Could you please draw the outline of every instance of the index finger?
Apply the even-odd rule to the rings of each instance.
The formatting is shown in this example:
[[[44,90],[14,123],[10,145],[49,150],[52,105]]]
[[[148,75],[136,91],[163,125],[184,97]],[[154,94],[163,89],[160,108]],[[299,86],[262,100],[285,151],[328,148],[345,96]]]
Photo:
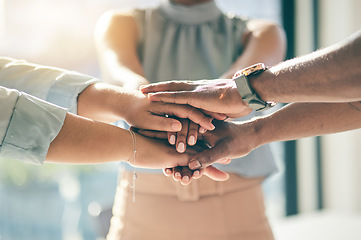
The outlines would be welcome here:
[[[194,89],[191,83],[191,81],[167,81],[169,82],[152,83],[154,84],[144,85],[140,86],[140,89],[143,94],[162,91],[182,91]]]
[[[148,99],[152,101],[161,102],[173,103],[180,104],[186,104],[194,106],[199,108],[199,106],[195,106],[190,103],[190,99],[192,92],[188,91],[174,91],[170,92],[164,91],[160,91],[162,92],[158,92],[150,93],[148,95]]]
[[[195,123],[199,124],[199,125],[208,130],[214,130],[215,127],[212,123],[212,118],[207,116],[204,114],[199,110],[193,107],[188,105],[168,104],[164,104],[163,106],[159,106],[153,110],[152,111],[153,114],[162,115],[166,114],[172,116],[176,116],[180,118],[185,118],[189,119]]]

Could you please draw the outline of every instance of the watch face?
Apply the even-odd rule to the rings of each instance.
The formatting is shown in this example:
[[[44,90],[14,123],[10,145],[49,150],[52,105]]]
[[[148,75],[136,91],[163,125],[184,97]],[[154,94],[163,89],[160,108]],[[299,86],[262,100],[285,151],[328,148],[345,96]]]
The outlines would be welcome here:
[[[257,73],[257,72],[266,70],[266,68],[264,64],[262,63],[258,63],[256,64],[255,64],[246,68],[241,71],[243,75],[244,74],[246,76],[250,75],[252,73]]]

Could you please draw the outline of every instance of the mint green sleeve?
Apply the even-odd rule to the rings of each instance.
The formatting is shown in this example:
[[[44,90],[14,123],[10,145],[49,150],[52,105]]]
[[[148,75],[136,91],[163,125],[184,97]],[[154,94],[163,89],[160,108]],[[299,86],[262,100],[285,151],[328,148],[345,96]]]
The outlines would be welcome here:
[[[0,117],[0,158],[5,159],[14,159],[29,163],[42,164],[46,157],[48,150],[50,144],[59,132],[63,125],[67,110],[17,90],[0,87],[0,112],[2,113]]]
[[[27,61],[4,57],[0,57],[0,86],[24,92],[41,99],[62,107],[75,114],[77,113],[77,97],[86,87],[100,81],[93,77],[73,71],[70,71],[58,68],[45,66],[26,62]]]
[[[45,160],[50,144],[59,132],[62,126],[67,112],[77,113],[77,100],[79,95],[86,87],[100,81],[90,76],[71,71],[29,63],[23,60],[17,60],[12,58],[0,57],[0,158],[14,159],[37,164],[41,164]]]

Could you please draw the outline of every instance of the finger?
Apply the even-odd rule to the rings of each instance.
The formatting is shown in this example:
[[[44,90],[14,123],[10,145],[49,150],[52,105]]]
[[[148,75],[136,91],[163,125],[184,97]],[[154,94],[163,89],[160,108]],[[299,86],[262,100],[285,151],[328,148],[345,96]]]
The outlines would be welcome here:
[[[182,105],[172,104],[168,103],[168,104],[159,105],[155,106],[154,110],[152,110],[152,114],[159,115],[164,116],[162,115],[176,116],[180,118],[187,118],[196,123],[200,125],[204,128],[208,130],[212,130],[215,128],[212,122],[213,118],[209,117],[202,113],[202,111],[191,106],[186,105]],[[165,129],[162,131],[179,131],[179,129],[177,130],[165,130]],[[176,124],[175,127],[179,127]],[[171,119],[173,118],[169,118],[167,119]]]
[[[207,130],[205,128],[201,127],[199,129],[199,133],[204,134]]]
[[[227,158],[226,158],[216,161],[217,163],[222,164],[227,164],[231,163],[231,159]]]
[[[181,166],[180,171],[182,177],[181,180],[181,184],[184,185],[188,185],[190,183],[193,173],[194,172],[187,167],[182,167]]]
[[[173,169],[173,179],[176,181],[181,181],[182,177],[181,172],[181,167],[179,166],[174,168]]]
[[[138,133],[142,135],[150,138],[163,139],[167,139],[167,132],[156,131],[150,130],[138,129],[137,132]]]
[[[223,142],[218,143],[217,145],[210,149],[208,149],[200,153],[195,156],[190,160],[188,165],[190,169],[195,170],[195,169],[204,168],[209,166],[215,162],[222,159],[227,158],[228,158],[229,154],[228,145]]]
[[[148,99],[152,101],[161,102],[173,103],[186,105],[187,104],[191,105],[190,104],[189,100],[191,96],[195,97],[197,96],[193,94],[193,92],[182,91],[174,92],[175,91],[170,92],[166,92],[162,91],[164,92],[153,92],[148,94]]]
[[[198,179],[202,177],[204,172],[204,169],[198,169],[194,171],[192,177],[194,179]]]
[[[174,132],[169,132],[167,133],[168,137],[168,141],[171,145],[175,145],[176,141],[176,133]]]
[[[182,127],[181,131],[177,132],[176,143],[176,148],[179,153],[181,153],[185,152],[186,148],[186,144],[188,131],[189,121],[188,119],[180,119],[181,123],[182,123]]]
[[[209,166],[205,169],[204,174],[213,180],[218,181],[224,181],[228,180],[229,176],[228,173],[226,173],[212,166]]]
[[[167,82],[155,83],[147,85],[144,85],[140,86],[140,89],[143,94],[145,94],[153,92],[157,92],[162,91],[162,92],[167,91],[179,91],[192,90],[194,87],[190,81],[169,81]]]
[[[149,130],[165,131],[167,132],[171,131],[172,132],[176,132],[180,131],[182,127],[181,122],[176,119],[164,116],[165,114],[161,113],[163,114],[150,115],[150,116],[151,117],[147,118],[146,126],[151,126],[151,129]],[[148,129],[147,127],[143,127],[143,128]]]
[[[219,120],[223,120],[227,119],[227,115],[222,113],[217,113],[205,110],[202,110],[203,113],[209,116],[210,116],[215,119]]]
[[[171,177],[173,174],[173,169],[171,168],[164,168],[166,169],[162,169],[164,175],[168,177]]]
[[[189,121],[188,132],[188,139],[187,141],[188,145],[192,146],[196,144],[198,135],[198,131],[199,125],[191,121],[190,123]]]

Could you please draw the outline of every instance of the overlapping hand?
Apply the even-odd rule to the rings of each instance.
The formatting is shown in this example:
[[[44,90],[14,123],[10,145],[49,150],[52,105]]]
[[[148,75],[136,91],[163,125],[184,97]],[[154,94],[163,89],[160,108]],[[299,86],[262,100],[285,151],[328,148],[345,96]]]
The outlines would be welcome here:
[[[140,129],[135,129],[138,133],[148,137],[162,139],[167,139],[171,145],[175,145],[176,150],[180,153],[185,153],[190,146],[199,152],[193,156],[189,162],[188,166],[180,166],[164,169],[164,174],[172,177],[183,184],[188,184],[192,178],[196,179],[201,177],[204,174],[215,180],[223,181],[228,179],[228,175],[214,167],[212,164],[217,163],[228,164],[234,158],[246,155],[255,147],[251,145],[255,140],[249,141],[248,143],[239,138],[240,134],[248,135],[246,139],[255,138],[254,129],[250,127],[251,123],[235,123],[217,120],[213,120],[214,130],[207,130],[187,118],[176,118],[182,123],[182,129],[178,132],[165,132]],[[231,80],[226,79],[222,80],[177,81],[164,82],[140,87],[143,94],[148,95],[148,99],[155,102],[159,102],[177,104],[184,106],[192,106],[210,117],[217,117],[217,119],[222,119],[222,115],[233,118],[248,115],[252,110],[242,99],[238,92],[235,83]]]

